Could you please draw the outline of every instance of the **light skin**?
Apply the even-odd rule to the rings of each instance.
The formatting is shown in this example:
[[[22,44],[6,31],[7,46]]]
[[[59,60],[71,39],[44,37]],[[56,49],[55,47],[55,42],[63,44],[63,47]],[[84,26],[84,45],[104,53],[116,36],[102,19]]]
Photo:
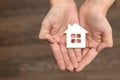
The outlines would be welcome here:
[[[100,52],[102,50],[105,48],[113,47],[111,46],[113,45],[112,38],[112,30],[110,25],[106,18],[106,14],[110,6],[113,4],[114,0],[85,0],[85,1],[82,6],[81,6],[79,11],[77,11],[77,8],[75,4],[74,0],[50,0],[51,8],[50,10],[44,19],[41,26],[40,36],[39,34],[40,39],[47,40],[50,42],[50,45],[58,65],[61,70],[65,70],[65,69],[72,72],[75,71],[80,71],[84,69],[88,64],[92,62],[92,61]],[[70,24],[75,24],[73,23],[77,23],[83,26],[89,32],[87,35],[87,47],[83,49],[67,49],[65,40],[66,38],[64,33],[63,32],[67,29],[67,25]]]
[[[109,48],[113,46],[112,31],[111,27],[106,17],[106,14],[108,10],[114,1],[115,0],[86,0],[82,6],[81,7],[79,11],[79,20],[81,25],[87,30],[88,30],[89,33],[87,35],[87,48],[83,49],[82,48],[82,53],[84,54],[81,61],[80,60],[79,66],[76,70],[76,71],[80,71],[85,68],[88,64],[92,62],[92,61],[100,52],[101,51],[105,48]]]
[[[67,25],[70,24],[77,23],[79,24],[78,14],[76,6],[74,2],[75,1],[69,0],[67,1],[63,0],[57,1],[59,0],[52,0],[50,1],[51,5],[51,8],[47,15],[44,19],[42,23],[42,27],[40,33],[40,39],[47,39],[50,43],[51,49],[52,47],[53,53],[54,55],[58,65],[61,70],[65,70],[66,69],[70,71],[73,71],[74,68],[78,68],[78,61],[80,61],[81,55],[75,51],[80,50],[82,49],[67,49],[65,43],[65,34],[63,32],[67,29]]]

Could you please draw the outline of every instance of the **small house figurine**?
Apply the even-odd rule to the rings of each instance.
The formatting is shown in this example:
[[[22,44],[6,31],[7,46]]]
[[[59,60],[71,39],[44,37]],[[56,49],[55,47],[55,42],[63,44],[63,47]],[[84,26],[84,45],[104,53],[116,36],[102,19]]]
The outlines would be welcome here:
[[[68,29],[63,33],[66,33],[66,39],[67,37],[66,42],[67,48],[85,48],[86,46],[86,33],[88,33],[88,31],[87,31],[82,27],[79,25],[75,23],[76,24],[70,25],[68,23]]]

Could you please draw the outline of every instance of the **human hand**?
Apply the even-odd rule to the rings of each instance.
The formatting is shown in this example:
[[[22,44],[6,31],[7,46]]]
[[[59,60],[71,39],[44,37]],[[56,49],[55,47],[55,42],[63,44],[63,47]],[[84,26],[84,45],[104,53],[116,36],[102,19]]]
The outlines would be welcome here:
[[[63,33],[67,28],[68,24],[72,24],[77,23],[79,24],[78,15],[77,9],[75,4],[73,0],[51,0],[51,8],[47,15],[44,19],[42,23],[42,25],[39,37],[41,38],[39,39],[45,39],[49,41],[50,43],[51,48],[52,48],[55,58],[60,69],[63,70],[67,69],[67,70],[72,71],[75,69],[73,68],[78,68],[78,61],[80,61],[81,57],[81,49],[67,49],[66,46],[65,39],[66,41],[65,36],[65,34]]]
[[[104,0],[103,3],[101,0],[86,0],[80,9],[79,14],[79,18],[81,26],[82,26],[88,31],[87,38],[87,48],[83,49],[82,50],[82,59],[79,64],[79,66],[76,70],[76,71],[80,71],[86,67],[98,54],[99,52],[105,48],[108,48],[113,46],[112,31],[111,27],[107,19],[106,18],[106,14],[108,9],[114,1],[115,0]],[[105,1],[107,2],[105,4],[104,1]]]

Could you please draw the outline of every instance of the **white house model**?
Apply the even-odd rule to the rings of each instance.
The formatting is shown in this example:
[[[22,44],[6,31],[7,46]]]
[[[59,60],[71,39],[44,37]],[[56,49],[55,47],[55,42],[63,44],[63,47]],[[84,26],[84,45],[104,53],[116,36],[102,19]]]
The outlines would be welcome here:
[[[70,25],[68,23],[68,29],[63,33],[66,33],[66,39],[67,37],[66,42],[67,48],[85,48],[86,46],[86,33],[88,33],[84,28],[79,25],[75,23],[76,24]]]

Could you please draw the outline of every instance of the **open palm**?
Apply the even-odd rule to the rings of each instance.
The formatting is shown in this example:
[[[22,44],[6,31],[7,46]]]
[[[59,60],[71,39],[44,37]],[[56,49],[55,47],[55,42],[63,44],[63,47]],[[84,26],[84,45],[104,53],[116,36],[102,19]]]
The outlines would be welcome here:
[[[58,65],[59,66],[61,70],[68,69],[66,70],[73,71],[75,67],[76,69],[78,66],[78,61],[80,61],[81,57],[81,53],[80,55],[81,49],[67,49],[66,46],[65,39],[66,41],[65,34],[63,33],[67,28],[68,24],[72,24],[77,23],[79,24],[78,15],[77,9],[75,3],[73,2],[68,4],[62,5],[63,4],[52,6],[46,17],[44,18],[41,29],[40,34],[40,39],[45,39],[49,41],[50,43],[50,45],[52,49],[56,60]]]
[[[80,71],[90,63],[97,55],[101,50],[108,47],[112,47],[113,42],[112,41],[112,32],[111,27],[109,23],[106,18],[106,13],[103,12],[103,11],[96,7],[96,8],[88,6],[89,5],[83,4],[81,8],[80,7],[79,17],[80,23],[87,31],[88,29],[87,40],[87,48],[83,49],[82,50],[82,59],[80,63],[79,64],[79,68],[75,70],[77,71]]]

